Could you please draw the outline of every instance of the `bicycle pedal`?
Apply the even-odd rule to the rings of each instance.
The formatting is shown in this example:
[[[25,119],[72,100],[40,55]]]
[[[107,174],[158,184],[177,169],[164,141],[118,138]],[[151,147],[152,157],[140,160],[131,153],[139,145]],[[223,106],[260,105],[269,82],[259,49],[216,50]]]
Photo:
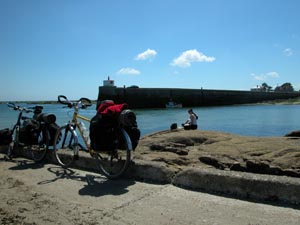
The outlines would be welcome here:
[[[74,155],[74,160],[79,160],[79,155]]]

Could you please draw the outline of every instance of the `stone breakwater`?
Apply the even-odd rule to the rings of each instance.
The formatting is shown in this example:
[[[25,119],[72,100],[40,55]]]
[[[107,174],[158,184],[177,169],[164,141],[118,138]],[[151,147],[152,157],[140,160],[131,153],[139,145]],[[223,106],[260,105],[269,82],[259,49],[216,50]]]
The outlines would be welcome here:
[[[183,107],[210,106],[230,105],[239,104],[257,103],[260,102],[281,99],[287,99],[300,97],[300,92],[262,92],[246,91],[224,90],[194,89],[168,88],[123,88],[115,87],[99,86],[98,99],[99,102],[106,99],[110,99],[118,103],[127,102],[131,108],[165,108],[166,103],[171,99],[175,102],[183,104]]]

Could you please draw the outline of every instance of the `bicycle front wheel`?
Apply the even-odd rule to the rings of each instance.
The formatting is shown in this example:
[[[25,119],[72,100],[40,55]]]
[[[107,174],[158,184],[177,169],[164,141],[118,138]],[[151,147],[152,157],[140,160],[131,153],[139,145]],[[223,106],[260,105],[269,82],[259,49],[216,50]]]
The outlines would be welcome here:
[[[72,129],[71,131],[70,125],[66,125],[61,127],[57,130],[54,141],[54,151],[55,157],[59,165],[60,165],[65,168],[69,166],[73,163],[76,151],[76,147],[77,149],[78,147],[77,139],[73,131]]]
[[[121,130],[118,140],[118,142],[123,144],[118,144],[117,148],[111,151],[103,151],[97,152],[96,150],[95,156],[97,163],[98,164],[101,171],[107,178],[111,179],[115,179],[121,177],[126,171],[130,164],[131,158],[131,153],[132,147],[130,139],[126,131],[125,130]]]
[[[42,129],[39,133],[37,143],[33,145],[30,145],[29,147],[31,158],[36,162],[40,162],[44,160],[47,154],[48,149],[49,145],[49,133],[47,129]]]

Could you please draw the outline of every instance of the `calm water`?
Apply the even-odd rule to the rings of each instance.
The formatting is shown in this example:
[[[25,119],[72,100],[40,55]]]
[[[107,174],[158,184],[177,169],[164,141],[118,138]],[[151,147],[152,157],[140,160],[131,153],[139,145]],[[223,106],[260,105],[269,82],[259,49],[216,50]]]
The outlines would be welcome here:
[[[223,131],[242,135],[261,136],[281,136],[293,130],[300,130],[300,105],[243,105],[239,106],[211,107],[204,107],[194,108],[194,112],[199,116],[198,123],[199,129],[206,130]],[[138,124],[143,136],[144,135],[162,130],[169,129],[172,123],[177,123],[179,127],[188,117],[187,108],[183,108],[181,109],[161,109],[133,110],[137,115]],[[57,124],[62,125],[70,119],[73,111],[58,104],[45,104],[43,112],[54,113],[57,117]],[[18,113],[7,107],[7,104],[0,104],[0,129],[10,127],[16,120]],[[90,118],[95,114],[95,106],[88,109],[79,111],[83,115]],[[29,105],[23,104],[23,106],[31,106]]]

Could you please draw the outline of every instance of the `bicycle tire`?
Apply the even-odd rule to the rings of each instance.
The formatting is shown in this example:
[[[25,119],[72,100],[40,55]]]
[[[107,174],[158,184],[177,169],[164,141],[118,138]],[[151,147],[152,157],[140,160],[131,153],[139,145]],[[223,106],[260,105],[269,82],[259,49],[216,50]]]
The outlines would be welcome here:
[[[38,139],[38,143],[35,145],[30,145],[29,148],[30,154],[32,159],[36,162],[40,162],[44,160],[47,154],[49,146],[49,132],[47,129],[43,128],[39,133]]]
[[[123,129],[121,133],[120,131],[119,139],[119,143],[123,143],[122,146],[123,146],[121,150],[120,146],[119,147],[112,151],[105,151],[97,152],[96,150],[95,157],[100,170],[103,175],[110,179],[115,179],[120,177],[124,175],[130,164],[131,158],[131,153],[132,147],[130,139],[126,131],[124,130]]]
[[[7,155],[8,159],[11,159],[17,155],[18,155],[18,149],[17,147],[18,143],[19,127],[17,127],[15,126],[13,130],[13,135],[12,133],[13,138],[12,142],[8,145]]]
[[[54,140],[54,153],[58,164],[65,168],[69,167],[73,162],[75,156],[76,148],[78,148],[78,144],[76,141],[75,134],[70,130],[69,125],[67,125],[60,127],[57,131]]]

